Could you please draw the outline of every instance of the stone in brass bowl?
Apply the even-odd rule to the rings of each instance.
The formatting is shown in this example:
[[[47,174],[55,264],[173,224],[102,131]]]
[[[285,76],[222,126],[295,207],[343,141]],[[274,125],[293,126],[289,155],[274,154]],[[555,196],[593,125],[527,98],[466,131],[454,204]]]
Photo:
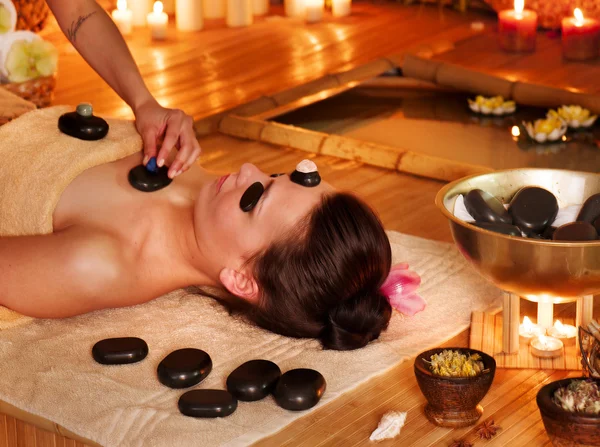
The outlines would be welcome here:
[[[600,445],[600,415],[578,413],[567,411],[557,405],[553,401],[554,394],[558,388],[568,385],[572,380],[593,380],[600,384],[600,379],[596,378],[590,378],[580,377],[559,380],[548,384],[541,388],[536,397],[536,401],[541,414],[545,429],[554,446],[583,447],[590,447]]]
[[[496,360],[489,355],[477,350],[466,348],[449,347],[432,349],[419,354],[415,359],[414,370],[419,387],[428,402],[425,408],[425,414],[430,421],[439,426],[456,428],[473,425],[478,421],[483,413],[483,408],[479,404],[489,390],[494,378],[496,367]],[[447,377],[433,374],[428,363],[432,356],[446,350],[452,350],[467,354],[479,354],[485,370],[477,376],[467,377]]]
[[[567,302],[581,296],[600,294],[600,239],[596,242],[559,242],[504,235],[480,228],[463,221],[453,215],[454,202],[457,196],[478,188],[488,192],[507,204],[519,189],[526,186],[539,186],[552,192],[557,198],[561,207],[583,203],[589,196],[600,192],[600,174],[563,170],[526,168],[498,171],[491,173],[466,177],[448,184],[439,191],[436,197],[436,205],[449,220],[453,238],[461,254],[470,261],[479,273],[501,289],[534,300],[541,296],[553,297],[553,302]]]

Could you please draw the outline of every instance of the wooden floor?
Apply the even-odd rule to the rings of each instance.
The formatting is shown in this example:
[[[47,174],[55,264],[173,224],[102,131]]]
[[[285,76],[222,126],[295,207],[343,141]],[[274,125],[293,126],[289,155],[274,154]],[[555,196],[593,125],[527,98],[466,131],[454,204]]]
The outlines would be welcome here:
[[[449,8],[442,13],[436,7],[402,6],[398,3],[356,4],[352,16],[308,26],[297,20],[269,17],[246,29],[226,29],[220,21],[208,22],[206,31],[191,34],[177,33],[171,27],[169,40],[158,44],[151,42],[146,29],[127,39],[148,85],[163,105],[181,107],[196,118],[224,110],[266,94],[271,94],[306,82],[331,72],[349,68],[376,58],[399,52],[419,42],[452,36],[475,20],[482,20],[489,28],[493,23],[493,16],[471,12],[463,16]],[[352,393],[345,395],[285,428],[282,432],[262,441],[259,445],[345,445],[370,445],[368,438],[384,412],[391,410],[409,411],[409,417],[399,439],[384,442],[380,445],[449,446],[455,438],[486,445],[536,446],[549,445],[535,402],[535,395],[542,384],[574,374],[567,371],[539,370],[498,370],[494,384],[483,402],[485,419],[492,417],[501,429],[495,441],[475,441],[475,427],[456,431],[438,428],[427,422],[421,410],[424,400],[417,387],[412,370],[412,361],[402,364]],[[375,207],[388,229],[441,241],[451,241],[448,225],[432,202],[442,183],[388,172],[381,169],[321,156],[316,161],[326,170],[325,177],[339,189],[352,189]],[[54,24],[43,32],[62,50],[55,104],[76,104],[82,101],[91,101],[98,115],[131,117],[129,109],[69,46]],[[202,138],[203,155],[200,163],[209,168],[224,171],[237,170],[242,163],[249,161],[266,170],[288,169],[305,154],[299,152],[278,149],[256,142],[237,140],[220,134]],[[69,446],[81,445],[5,416],[0,416],[0,445]],[[482,44],[463,58],[491,69],[507,69],[492,51],[488,58],[488,46]],[[558,85],[570,85],[569,73],[552,62]],[[467,332],[451,342],[458,346],[468,346]],[[598,89],[593,76],[581,88]],[[524,66],[528,66],[527,58],[516,58]]]

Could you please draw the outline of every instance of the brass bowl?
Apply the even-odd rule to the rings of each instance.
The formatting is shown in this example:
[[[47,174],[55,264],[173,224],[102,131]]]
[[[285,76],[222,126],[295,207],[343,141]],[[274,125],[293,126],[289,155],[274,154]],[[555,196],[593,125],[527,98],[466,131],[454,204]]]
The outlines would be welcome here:
[[[554,303],[571,301],[577,297],[600,293],[600,240],[596,242],[559,242],[504,235],[480,228],[463,221],[453,215],[454,202],[457,196],[478,188],[493,194],[504,203],[508,203],[519,189],[526,186],[539,186],[552,192],[557,198],[561,207],[583,203],[589,196],[600,192],[600,174],[563,170],[526,168],[496,171],[492,173],[471,176],[449,183],[440,190],[436,197],[436,205],[449,220],[452,236],[461,254],[470,261],[480,274],[501,289],[535,301],[540,297],[552,297]]]

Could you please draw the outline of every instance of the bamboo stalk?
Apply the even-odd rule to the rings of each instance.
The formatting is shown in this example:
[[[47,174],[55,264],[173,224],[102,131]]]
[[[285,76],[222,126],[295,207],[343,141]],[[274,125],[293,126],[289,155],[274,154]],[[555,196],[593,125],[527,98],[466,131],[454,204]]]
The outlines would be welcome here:
[[[261,121],[232,115],[227,115],[219,122],[219,131],[234,136],[247,139],[260,140],[260,135],[265,125],[265,123]]]
[[[318,153],[324,140],[327,136],[326,134],[315,132],[292,126],[282,124],[270,121],[266,123],[260,135],[260,140],[268,143],[303,150],[309,152]]]

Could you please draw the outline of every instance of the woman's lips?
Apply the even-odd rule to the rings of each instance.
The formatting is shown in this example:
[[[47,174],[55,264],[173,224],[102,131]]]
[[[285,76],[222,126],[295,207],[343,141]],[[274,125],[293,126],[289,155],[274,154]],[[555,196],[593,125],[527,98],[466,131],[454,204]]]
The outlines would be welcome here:
[[[221,177],[217,182],[216,188],[217,192],[218,194],[222,186],[229,176],[231,174],[227,174],[227,175]]]

